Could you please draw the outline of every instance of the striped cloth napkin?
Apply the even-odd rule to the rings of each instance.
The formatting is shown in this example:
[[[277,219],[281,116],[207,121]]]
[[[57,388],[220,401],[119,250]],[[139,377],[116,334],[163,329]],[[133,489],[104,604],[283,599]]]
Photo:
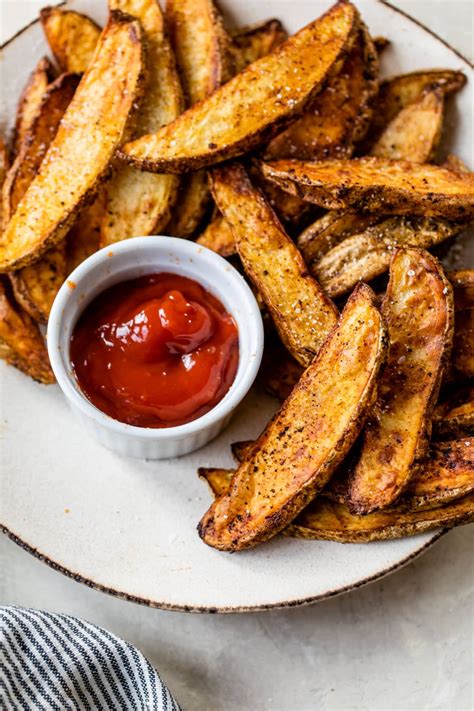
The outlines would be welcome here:
[[[76,710],[133,711],[137,710],[180,711],[180,708],[154,668],[136,648],[105,630],[78,618],[16,607],[0,607],[0,709],[8,711],[24,710],[57,711]]]

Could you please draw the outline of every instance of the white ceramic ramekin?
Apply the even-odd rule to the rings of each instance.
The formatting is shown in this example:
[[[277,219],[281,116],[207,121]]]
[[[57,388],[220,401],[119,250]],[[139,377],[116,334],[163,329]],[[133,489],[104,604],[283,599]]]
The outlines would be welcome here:
[[[206,248],[190,241],[164,236],[149,236],[128,239],[101,250],[90,257],[74,270],[57,294],[49,319],[47,334],[48,351],[52,367],[58,383],[73,410],[85,427],[100,443],[124,456],[151,459],[162,459],[186,454],[206,444],[226,426],[234,410],[247,393],[257,374],[263,351],[263,327],[259,309],[251,290],[239,273],[224,259]],[[113,419],[96,408],[80,390],[70,363],[70,339],[77,320],[84,309],[98,294],[116,283],[151,273],[175,273],[194,279],[218,298],[236,321],[239,335],[239,363],[235,380],[224,398],[210,411],[192,422],[171,428],[145,428],[129,425]]]

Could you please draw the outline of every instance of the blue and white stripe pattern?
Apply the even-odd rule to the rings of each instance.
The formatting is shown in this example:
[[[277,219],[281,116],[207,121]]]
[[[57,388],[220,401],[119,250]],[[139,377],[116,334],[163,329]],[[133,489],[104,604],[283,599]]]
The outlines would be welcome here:
[[[180,708],[158,674],[146,659],[136,648],[101,628],[79,619],[70,616],[14,607],[0,607],[0,709],[8,711],[24,710],[57,711],[82,710],[127,711],[143,710],[164,711],[180,711]]]

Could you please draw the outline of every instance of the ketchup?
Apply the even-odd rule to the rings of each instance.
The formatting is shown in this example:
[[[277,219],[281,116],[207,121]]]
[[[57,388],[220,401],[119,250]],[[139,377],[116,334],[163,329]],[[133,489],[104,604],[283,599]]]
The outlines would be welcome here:
[[[137,426],[157,428],[174,426],[190,422],[212,409],[227,393],[236,375],[239,355],[237,327],[233,319],[218,299],[193,280],[170,272],[143,276],[114,286],[104,291],[88,305],[76,325],[71,339],[70,356],[75,375],[81,390],[97,408],[119,421]]]

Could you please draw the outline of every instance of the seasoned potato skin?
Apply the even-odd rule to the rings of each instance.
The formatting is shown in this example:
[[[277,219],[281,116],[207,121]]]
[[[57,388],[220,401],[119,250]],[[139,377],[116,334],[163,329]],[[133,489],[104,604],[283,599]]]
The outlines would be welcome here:
[[[231,49],[231,53],[233,61],[233,69],[236,75],[253,62],[262,57],[268,54],[288,39],[288,35],[281,22],[277,19],[271,19],[260,23],[240,28],[231,33],[232,37]]]
[[[323,487],[349,450],[362,427],[368,409],[372,403],[377,377],[385,355],[386,339],[383,319],[375,305],[373,292],[364,285],[359,285],[349,300],[338,322],[319,353],[279,411],[268,425],[234,475],[229,490],[214,503],[197,526],[201,537],[209,546],[228,551],[244,550],[270,538],[286,527]]]
[[[143,44],[141,27],[138,21],[113,11],[107,26],[102,33],[94,58],[79,85],[37,174],[19,204],[3,235],[0,251],[0,271],[10,271],[27,265],[40,258],[45,251],[56,244],[63,238],[74,221],[80,209],[91,202],[109,169],[109,164],[124,131],[129,115],[142,88]],[[72,162],[76,168],[73,173],[70,168]]]
[[[291,160],[261,163],[264,176],[292,194],[329,209],[347,208],[384,214],[417,215],[467,221],[474,218],[474,173],[462,175],[438,166],[416,164],[405,161],[393,161],[372,157],[351,160],[336,160],[313,163]]]
[[[56,73],[54,68],[50,61],[47,57],[43,57],[38,63],[30,76],[19,100],[12,144],[12,158],[14,159],[19,152],[29,129],[35,118],[45,92],[50,82],[54,80]]]
[[[433,424],[433,438],[439,440],[444,440],[459,437],[474,436],[474,387],[469,385],[465,385],[452,392],[440,402],[436,406],[433,415],[432,426]]]
[[[50,366],[46,348],[38,327],[28,314],[24,312],[17,306],[12,298],[7,284],[0,277],[0,358],[28,375],[38,382],[45,384],[50,384],[56,382]]]
[[[430,433],[429,424],[444,369],[449,358],[452,341],[454,311],[452,289],[440,265],[434,257],[423,250],[409,248],[396,251],[390,266],[390,279],[382,306],[382,311],[387,323],[390,342],[386,367],[378,384],[377,400],[364,428],[360,454],[351,477],[347,502],[352,513],[365,514],[390,506],[403,492],[416,472],[416,462],[424,456],[425,440]]]
[[[247,274],[257,288],[271,314],[280,336],[290,352],[304,366],[309,365],[337,320],[337,310],[313,278],[309,276],[303,260],[296,247],[287,234],[261,191],[252,184],[241,163],[234,162],[214,169],[211,174],[213,196],[220,211],[231,227],[236,242],[237,250]]]
[[[219,254],[224,257],[229,257],[236,253],[235,239],[231,227],[222,215],[217,215],[208,225],[198,238],[197,243]]]
[[[463,270],[448,273],[448,277],[453,286],[455,306],[455,327],[452,362],[456,375],[465,378],[474,378],[474,270]]]
[[[341,0],[320,18],[295,34],[273,52],[255,62],[215,92],[206,100],[189,109],[174,122],[153,135],[145,136],[124,146],[119,153],[120,157],[143,170],[155,172],[185,172],[205,167],[240,155],[264,144],[295,117],[301,114],[314,98],[324,82],[339,70],[352,44],[359,19],[356,8],[346,0]]]

